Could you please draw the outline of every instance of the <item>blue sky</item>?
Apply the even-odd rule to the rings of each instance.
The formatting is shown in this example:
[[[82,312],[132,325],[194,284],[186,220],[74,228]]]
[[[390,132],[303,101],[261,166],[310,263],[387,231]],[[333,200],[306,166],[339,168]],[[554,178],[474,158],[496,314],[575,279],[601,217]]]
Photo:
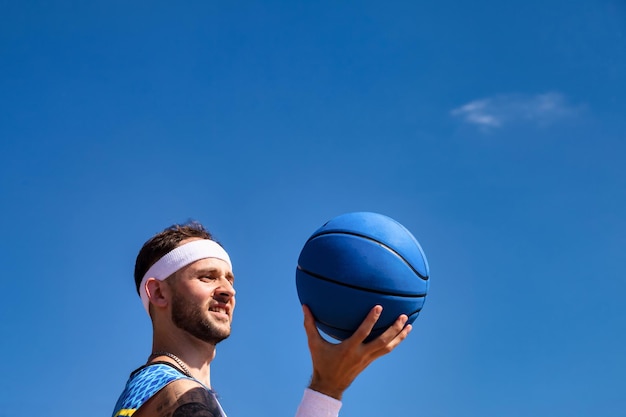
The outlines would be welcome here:
[[[4,377],[0,383],[0,417],[18,414],[57,416],[109,415],[129,372],[143,363],[150,352],[151,329],[133,285],[134,256],[146,239],[168,225],[194,218],[204,223],[232,254],[239,298],[232,337],[220,345],[211,378],[229,416],[292,416],[311,372],[295,285],[296,259],[306,238],[326,220],[349,211],[375,211],[397,219],[415,234],[429,259],[432,280],[428,299],[411,335],[396,351],[372,365],[347,391],[341,416],[623,416],[626,332],[624,254],[626,243],[626,120],[626,6],[620,0],[502,2],[481,0],[473,2],[184,2],[1,2],[0,7],[0,186],[3,237],[1,241],[4,299],[0,307]]]

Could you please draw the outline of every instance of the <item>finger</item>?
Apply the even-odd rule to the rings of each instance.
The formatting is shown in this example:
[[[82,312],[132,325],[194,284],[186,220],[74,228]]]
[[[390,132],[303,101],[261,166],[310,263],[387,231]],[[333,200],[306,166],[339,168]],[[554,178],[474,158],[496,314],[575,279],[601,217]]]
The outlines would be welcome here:
[[[396,347],[403,341],[404,341],[412,329],[412,325],[409,324],[404,327],[401,332],[397,334],[395,338],[389,343],[387,344],[386,349],[387,352],[391,352]]]
[[[379,319],[383,309],[381,305],[375,305],[370,311],[364,320],[350,338],[345,340],[351,343],[363,343],[365,339],[369,336],[374,326]]]
[[[315,337],[319,338],[321,337],[315,323],[315,320],[311,311],[306,305],[302,305],[304,316],[304,325],[306,334],[309,341],[313,341]]]
[[[391,326],[377,338],[369,343],[374,349],[378,350],[380,349],[383,354],[390,352],[406,338],[412,329],[412,325],[406,325],[408,318],[406,315],[401,315],[397,319],[392,326]]]
[[[408,320],[408,315],[401,314],[396,320],[381,336],[387,342],[392,340],[404,329],[406,324]]]

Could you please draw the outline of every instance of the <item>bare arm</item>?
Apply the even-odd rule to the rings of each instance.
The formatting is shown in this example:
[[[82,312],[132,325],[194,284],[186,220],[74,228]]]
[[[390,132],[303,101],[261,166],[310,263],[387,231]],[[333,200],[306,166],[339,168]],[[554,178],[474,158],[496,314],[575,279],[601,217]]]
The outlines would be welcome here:
[[[198,383],[190,380],[182,379],[170,383],[139,408],[132,417],[222,417],[221,410],[214,396]]]

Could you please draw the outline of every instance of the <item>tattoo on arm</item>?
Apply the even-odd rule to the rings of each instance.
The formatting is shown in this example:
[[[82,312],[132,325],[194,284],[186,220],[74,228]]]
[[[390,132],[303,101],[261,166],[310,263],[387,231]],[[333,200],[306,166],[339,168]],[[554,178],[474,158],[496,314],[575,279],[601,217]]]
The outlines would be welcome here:
[[[214,396],[205,389],[198,387],[185,392],[182,396],[179,397],[177,407],[173,412],[172,417],[220,417],[221,415],[219,406]]]
[[[220,408],[215,397],[205,389],[201,387],[197,387],[186,391],[182,394],[168,395],[156,408],[156,415],[159,417],[222,417]]]
[[[172,417],[219,417],[219,415],[214,415],[210,409],[204,404],[200,403],[187,403],[180,406],[176,409],[172,415]]]

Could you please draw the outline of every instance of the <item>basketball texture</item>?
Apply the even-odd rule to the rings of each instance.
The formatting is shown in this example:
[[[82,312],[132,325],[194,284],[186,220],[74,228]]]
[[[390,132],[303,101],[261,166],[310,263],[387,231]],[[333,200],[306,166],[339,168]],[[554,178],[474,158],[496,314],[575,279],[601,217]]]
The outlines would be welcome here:
[[[383,312],[367,341],[383,333],[403,313],[409,317],[407,324],[413,323],[422,309],[429,286],[429,267],[421,246],[412,234],[398,222],[384,215],[368,212],[352,212],[333,218],[313,233],[304,245],[299,256],[296,274],[296,283],[299,300],[311,309],[319,329],[333,338],[342,340],[352,335],[372,308],[376,305],[383,305]]]

